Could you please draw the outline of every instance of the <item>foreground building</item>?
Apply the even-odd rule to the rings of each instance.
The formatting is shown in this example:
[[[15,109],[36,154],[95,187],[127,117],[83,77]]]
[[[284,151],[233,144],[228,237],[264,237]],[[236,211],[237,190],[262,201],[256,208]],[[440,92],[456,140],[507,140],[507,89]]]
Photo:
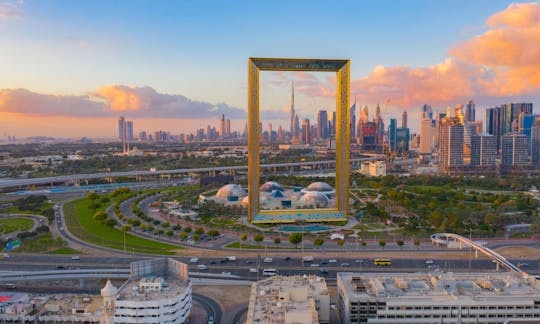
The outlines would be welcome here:
[[[400,274],[396,273],[338,273],[337,280],[338,299],[337,305],[342,323],[376,323],[383,324],[406,323],[430,323],[434,324],[445,323],[504,323],[521,320],[527,320],[540,324],[540,284],[533,278],[524,279],[514,274],[506,273],[413,273]]]
[[[303,323],[307,324],[324,323],[330,323],[330,296],[326,284],[325,279],[317,276],[275,276],[252,284],[246,323],[248,324],[257,323]]]

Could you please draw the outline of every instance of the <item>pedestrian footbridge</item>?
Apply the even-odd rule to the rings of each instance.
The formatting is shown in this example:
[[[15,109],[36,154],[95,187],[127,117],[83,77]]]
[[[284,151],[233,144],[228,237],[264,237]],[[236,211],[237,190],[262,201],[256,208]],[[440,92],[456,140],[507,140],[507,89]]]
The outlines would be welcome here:
[[[463,246],[469,247],[474,249],[477,257],[479,251],[493,260],[497,265],[497,271],[501,265],[508,270],[517,273],[523,277],[529,277],[529,274],[524,271],[509,261],[504,257],[492,250],[484,246],[486,242],[476,242],[466,238],[460,235],[452,233],[436,233],[431,236],[432,243],[438,246],[442,245],[446,246],[450,248],[463,248]]]

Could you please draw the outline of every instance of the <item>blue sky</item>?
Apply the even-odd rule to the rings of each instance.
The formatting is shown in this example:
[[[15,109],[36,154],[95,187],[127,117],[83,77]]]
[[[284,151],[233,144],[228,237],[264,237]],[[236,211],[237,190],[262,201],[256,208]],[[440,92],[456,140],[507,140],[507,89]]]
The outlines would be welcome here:
[[[486,20],[495,13],[505,10],[511,2],[505,1],[232,1],[63,1],[0,1],[0,50],[3,54],[0,63],[0,89],[23,88],[39,94],[82,95],[95,92],[103,85],[150,86],[159,93],[181,95],[194,100],[216,103],[222,102],[242,109],[246,108],[247,57],[305,57],[351,59],[352,80],[366,78],[377,66],[392,67],[403,66],[423,68],[443,63],[452,48],[489,30]],[[366,104],[386,100],[382,95],[364,100]],[[11,8],[11,17],[2,16],[2,9]],[[403,110],[417,108],[415,102],[408,107],[398,107]],[[289,98],[282,98],[285,105]]]

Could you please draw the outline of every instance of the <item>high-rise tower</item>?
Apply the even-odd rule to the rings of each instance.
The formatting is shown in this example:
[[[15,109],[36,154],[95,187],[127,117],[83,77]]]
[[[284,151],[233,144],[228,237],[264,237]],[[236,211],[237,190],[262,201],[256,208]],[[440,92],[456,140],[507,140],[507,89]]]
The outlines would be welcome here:
[[[294,82],[293,80],[291,87],[291,95],[290,114],[290,127],[291,139],[296,137],[295,128],[294,126],[296,113],[295,114],[294,101]]]
[[[350,111],[350,127],[351,141],[354,141],[354,134],[356,134],[356,117],[355,113],[356,109],[356,97],[353,105],[351,106]]]
[[[408,116],[407,111],[404,110],[402,113],[402,128],[407,128],[408,122]]]

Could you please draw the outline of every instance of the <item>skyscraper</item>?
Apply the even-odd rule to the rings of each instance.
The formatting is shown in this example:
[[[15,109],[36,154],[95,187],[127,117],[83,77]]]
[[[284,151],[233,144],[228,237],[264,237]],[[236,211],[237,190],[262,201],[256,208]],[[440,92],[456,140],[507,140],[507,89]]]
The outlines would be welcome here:
[[[397,127],[397,121],[395,118],[391,118],[390,121],[389,130],[389,134],[390,150],[392,151],[396,151],[397,147],[396,133]]]
[[[223,113],[219,123],[218,134],[220,138],[224,138],[225,137],[226,127],[226,123],[225,118]]]
[[[126,124],[126,139],[129,141],[133,141],[134,137],[133,125],[133,121],[127,121]]]
[[[124,141],[126,138],[126,125],[125,118],[122,116],[120,116],[118,122],[118,132],[119,136],[118,136],[121,141]]]
[[[328,122],[328,115],[326,110],[319,110],[318,113],[317,127],[318,133],[318,137],[323,140],[329,137]]]
[[[291,139],[295,138],[297,136],[295,130],[295,120],[296,114],[294,106],[294,80],[291,85],[291,94],[290,113],[290,129]]]
[[[350,111],[350,127],[351,141],[354,141],[354,134],[356,134],[356,117],[355,113],[356,109],[356,98],[355,101],[353,105],[351,106]]]
[[[407,111],[403,111],[402,114],[402,128],[407,128],[408,122],[408,116]]]
[[[305,118],[302,122],[302,128],[301,139],[303,144],[310,144],[311,134],[310,124],[309,119]]]
[[[432,120],[429,118],[424,118],[421,120],[420,129],[420,154],[431,154],[432,150],[432,140],[433,136],[432,131]]]
[[[465,113],[465,119],[470,122],[476,121],[475,120],[475,105],[473,101],[472,100],[468,100],[470,101],[466,104]]]
[[[464,134],[463,125],[461,125],[458,118],[452,117],[443,117],[440,127],[439,144],[439,170],[444,173],[450,173],[463,166],[463,156],[464,140],[463,136]]]
[[[540,120],[536,119],[535,123],[531,128],[531,153],[532,165],[536,167],[540,167]]]
[[[496,144],[496,139],[493,135],[483,134],[478,135],[473,135],[471,138],[471,166],[475,167],[479,167],[494,168],[496,164],[496,157],[497,153]],[[494,172],[494,169],[489,171]]]
[[[502,149],[501,166],[523,166],[528,164],[527,144],[527,140],[526,135],[522,134],[514,133],[504,134],[502,140]]]

